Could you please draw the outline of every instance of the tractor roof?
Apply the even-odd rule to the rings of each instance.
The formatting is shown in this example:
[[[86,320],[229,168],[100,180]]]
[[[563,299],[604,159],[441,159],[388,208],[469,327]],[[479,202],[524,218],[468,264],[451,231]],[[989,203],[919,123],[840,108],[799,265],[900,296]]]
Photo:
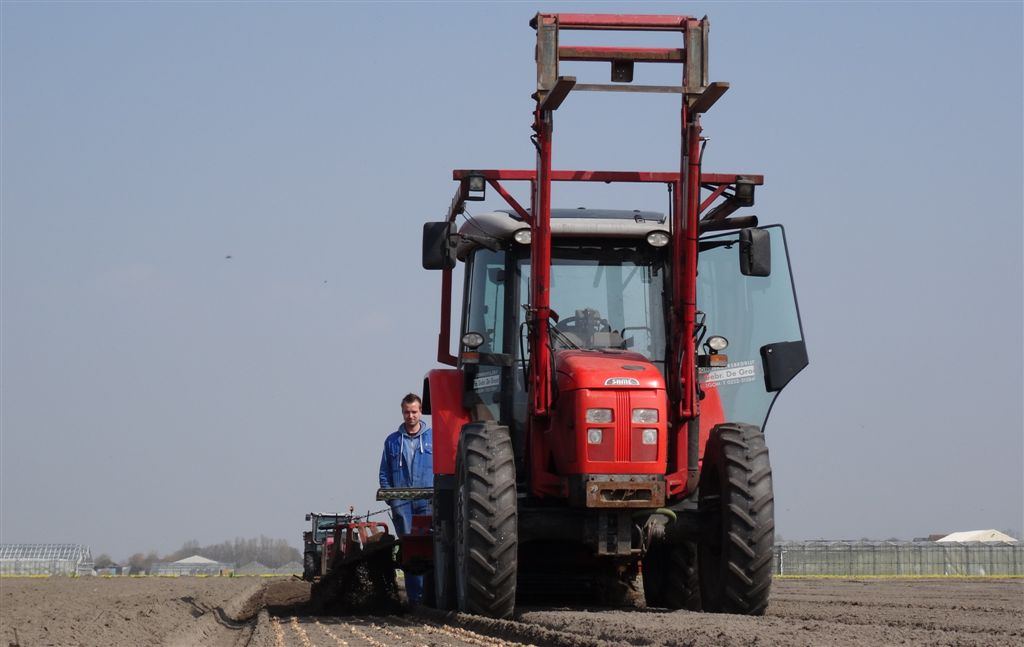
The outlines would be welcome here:
[[[596,209],[552,209],[550,229],[553,237],[604,238],[642,238],[652,231],[669,231],[669,224],[664,214],[652,211]],[[512,211],[491,211],[469,217],[460,229],[459,234],[479,239],[493,239],[504,242],[511,239],[516,231],[530,228],[528,224]],[[478,240],[463,239],[458,246],[458,257],[464,260],[469,252],[482,245]]]

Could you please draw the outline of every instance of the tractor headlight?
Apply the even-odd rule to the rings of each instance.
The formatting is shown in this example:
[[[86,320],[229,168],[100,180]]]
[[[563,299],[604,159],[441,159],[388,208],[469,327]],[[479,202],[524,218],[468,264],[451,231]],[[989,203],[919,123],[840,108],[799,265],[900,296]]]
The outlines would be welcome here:
[[[513,237],[516,243],[524,245],[529,245],[532,241],[532,233],[530,229],[520,229],[514,232]]]
[[[643,445],[653,445],[657,444],[658,436],[658,430],[654,428],[646,428],[641,430],[641,441]]]
[[[591,423],[609,423],[613,421],[613,410],[610,408],[591,408],[586,410],[586,422]]]
[[[587,438],[588,444],[594,445],[601,444],[603,439],[603,430],[599,428],[589,428],[587,431]]]
[[[658,422],[658,409],[638,408],[632,410],[632,414],[631,419],[633,423],[654,423]]]
[[[647,234],[646,238],[646,242],[653,247],[659,248],[667,245],[670,241],[670,237],[668,233],[664,231],[656,230]]]
[[[463,345],[471,349],[475,349],[479,347],[484,343],[485,339],[481,333],[475,332],[467,332],[461,339]]]

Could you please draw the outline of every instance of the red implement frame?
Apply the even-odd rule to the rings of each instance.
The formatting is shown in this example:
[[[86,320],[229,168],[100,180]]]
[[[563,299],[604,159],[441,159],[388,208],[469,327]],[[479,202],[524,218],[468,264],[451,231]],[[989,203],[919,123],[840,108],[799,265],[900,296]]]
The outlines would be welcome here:
[[[678,433],[696,414],[696,361],[693,343],[696,309],[696,276],[700,214],[739,180],[762,185],[762,175],[702,174],[700,166],[701,117],[728,88],[728,84],[707,82],[707,50],[708,20],[681,16],[562,14],[539,14],[530,22],[537,32],[537,84],[534,126],[538,154],[536,170],[455,170],[452,178],[461,181],[448,213],[449,222],[464,211],[470,176],[482,176],[532,229],[529,339],[532,356],[529,365],[530,415],[529,437],[533,492],[538,495],[564,495],[562,482],[547,470],[543,437],[550,425],[552,397],[552,366],[547,323],[551,315],[549,296],[551,251],[550,229],[551,187],[552,181],[666,183],[672,191],[672,239],[670,337],[668,372],[671,426]],[[678,172],[551,170],[554,112],[572,90],[680,93],[680,167]],[[577,84],[575,77],[558,75],[560,60],[611,62],[613,66],[641,62],[683,64],[681,86],[649,86]],[[606,30],[678,32],[682,38],[682,48],[575,47],[559,45],[559,30]],[[442,308],[438,355],[439,362],[455,366],[457,358],[450,354],[450,329],[452,270],[446,269],[442,281]],[[503,187],[500,181],[530,181],[532,210],[528,212]],[[666,479],[670,494],[692,489],[685,464],[676,464]],[[700,197],[701,186],[713,191],[702,204]]]
[[[336,527],[334,544],[342,562],[347,562],[359,557],[379,543],[381,547],[393,545],[393,541],[386,541],[393,538],[388,531],[388,526],[382,522],[346,522]]]

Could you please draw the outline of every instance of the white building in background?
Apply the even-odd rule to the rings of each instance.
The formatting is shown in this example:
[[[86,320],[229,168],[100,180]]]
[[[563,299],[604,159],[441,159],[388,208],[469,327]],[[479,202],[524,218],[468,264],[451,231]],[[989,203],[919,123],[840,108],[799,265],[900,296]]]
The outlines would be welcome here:
[[[0,544],[0,575],[18,575],[22,576],[41,575],[93,575],[93,560],[90,547],[79,544]]]
[[[955,532],[936,540],[938,542],[1005,542],[1016,543],[1018,540],[997,530],[991,529],[986,530],[979,530]]]
[[[205,558],[199,555],[195,555],[173,562],[155,563],[151,569],[151,573],[158,575],[216,575],[233,568],[233,564],[226,564]]]

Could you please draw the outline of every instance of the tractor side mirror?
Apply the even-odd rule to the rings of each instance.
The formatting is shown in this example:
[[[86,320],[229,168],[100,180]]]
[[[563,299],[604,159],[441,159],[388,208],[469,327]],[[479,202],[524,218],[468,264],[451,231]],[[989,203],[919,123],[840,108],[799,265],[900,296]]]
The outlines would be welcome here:
[[[755,228],[746,228],[739,231],[739,258],[741,275],[748,276],[768,277],[771,272],[771,243],[770,234],[767,230]]]
[[[454,224],[447,221],[440,222],[429,222],[424,224],[423,229],[422,265],[424,269],[433,270],[453,269],[456,263],[455,250],[453,243]]]

